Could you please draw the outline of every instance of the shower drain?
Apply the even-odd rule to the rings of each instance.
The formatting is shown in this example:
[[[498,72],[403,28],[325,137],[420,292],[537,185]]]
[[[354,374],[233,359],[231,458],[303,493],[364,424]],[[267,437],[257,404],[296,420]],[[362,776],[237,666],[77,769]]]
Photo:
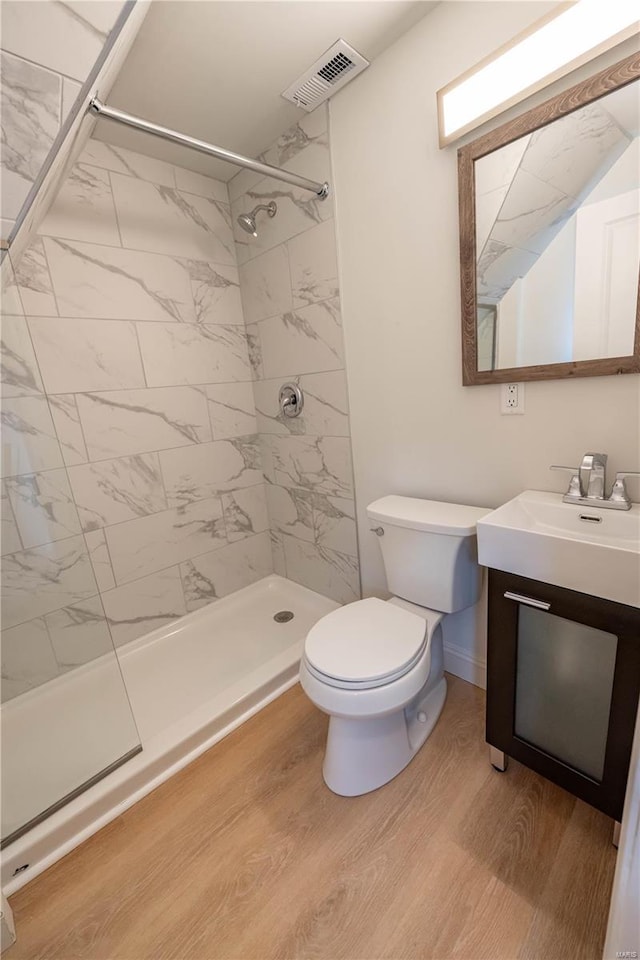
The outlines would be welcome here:
[[[293,612],[287,610],[283,610],[276,613],[273,617],[274,621],[278,623],[284,623],[293,620],[294,616]]]

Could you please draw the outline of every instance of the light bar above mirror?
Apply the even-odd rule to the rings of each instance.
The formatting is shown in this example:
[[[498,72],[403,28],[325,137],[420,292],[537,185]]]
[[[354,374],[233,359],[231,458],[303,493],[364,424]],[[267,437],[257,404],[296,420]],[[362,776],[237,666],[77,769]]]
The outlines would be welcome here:
[[[579,0],[575,3],[565,4],[456,79],[437,92],[440,147],[445,146],[535,92],[640,31],[640,26],[637,0],[616,0],[610,4],[598,0]]]

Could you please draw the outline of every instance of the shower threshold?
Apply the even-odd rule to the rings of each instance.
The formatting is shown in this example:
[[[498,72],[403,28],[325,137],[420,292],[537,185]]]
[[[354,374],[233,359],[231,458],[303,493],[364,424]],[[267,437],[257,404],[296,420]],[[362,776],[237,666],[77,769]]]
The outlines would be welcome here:
[[[305,634],[317,620],[340,605],[277,574],[269,576],[118,649],[120,665],[144,749],[3,850],[1,882],[4,894],[13,893],[248,719],[296,682]],[[275,615],[293,613],[286,620]]]

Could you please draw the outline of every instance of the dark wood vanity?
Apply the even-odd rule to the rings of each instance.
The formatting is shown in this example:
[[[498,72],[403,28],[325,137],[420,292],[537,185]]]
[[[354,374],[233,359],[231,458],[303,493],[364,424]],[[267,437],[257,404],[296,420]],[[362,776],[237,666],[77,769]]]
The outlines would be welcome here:
[[[640,690],[640,608],[612,602],[491,568],[489,575],[486,736],[490,746],[531,768],[616,820],[621,820]]]

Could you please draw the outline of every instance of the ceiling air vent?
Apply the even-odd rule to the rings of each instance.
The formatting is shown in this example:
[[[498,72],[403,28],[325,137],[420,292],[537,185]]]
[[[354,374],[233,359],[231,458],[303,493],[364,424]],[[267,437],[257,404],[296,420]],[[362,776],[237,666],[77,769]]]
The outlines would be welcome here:
[[[343,40],[339,40],[281,95],[309,113],[368,66],[369,62]]]

